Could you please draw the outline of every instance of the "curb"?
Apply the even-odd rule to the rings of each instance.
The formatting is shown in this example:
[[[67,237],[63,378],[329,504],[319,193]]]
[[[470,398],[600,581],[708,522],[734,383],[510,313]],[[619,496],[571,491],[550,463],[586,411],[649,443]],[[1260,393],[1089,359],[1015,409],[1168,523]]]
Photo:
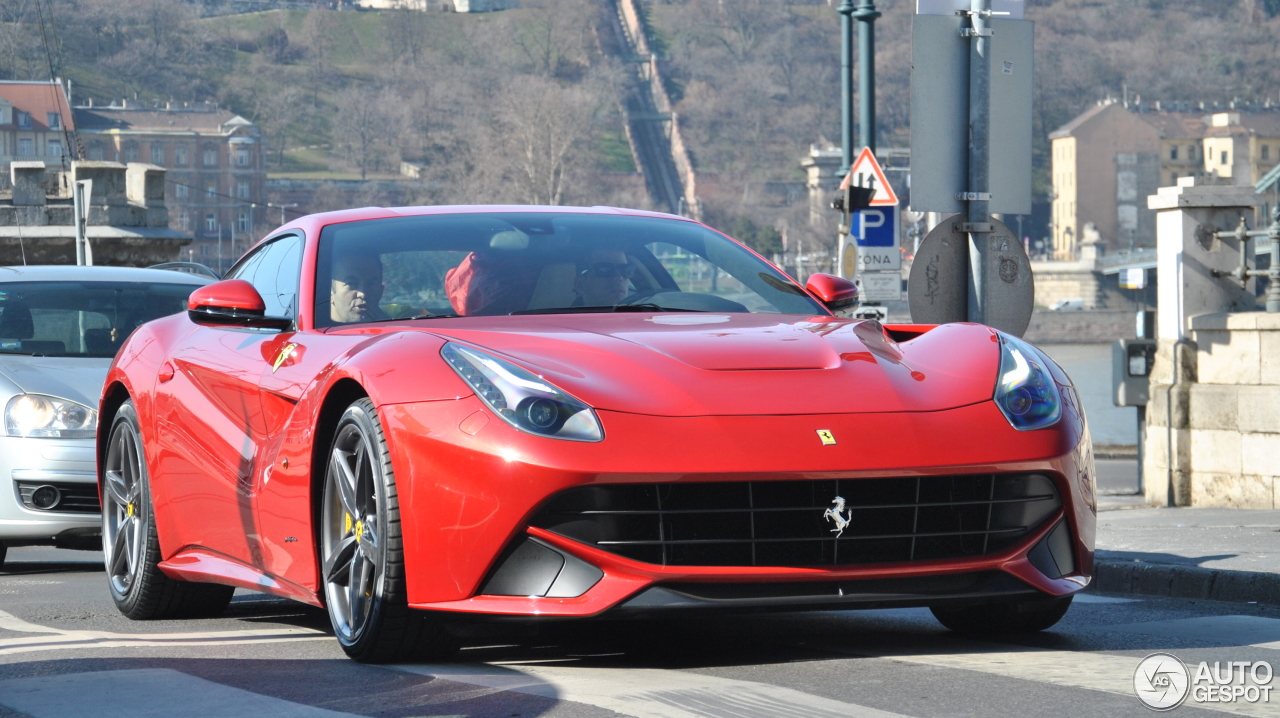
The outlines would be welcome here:
[[[1095,562],[1091,589],[1105,593],[1128,594],[1276,605],[1280,605],[1280,574],[1212,569],[1198,567],[1138,562],[1104,560]]]

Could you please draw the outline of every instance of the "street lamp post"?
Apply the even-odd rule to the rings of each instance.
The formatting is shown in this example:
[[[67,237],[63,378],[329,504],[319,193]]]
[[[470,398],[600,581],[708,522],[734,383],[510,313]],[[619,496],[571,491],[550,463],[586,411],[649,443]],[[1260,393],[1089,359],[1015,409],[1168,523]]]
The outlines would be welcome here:
[[[837,10],[841,16],[841,119],[842,161],[839,176],[847,175],[853,160],[853,22],[852,15],[856,9],[852,0],[843,0]]]
[[[882,15],[875,7],[873,0],[862,0],[851,16],[859,22],[858,31],[859,57],[859,144],[870,149],[874,154],[876,141],[875,100],[874,21]]]

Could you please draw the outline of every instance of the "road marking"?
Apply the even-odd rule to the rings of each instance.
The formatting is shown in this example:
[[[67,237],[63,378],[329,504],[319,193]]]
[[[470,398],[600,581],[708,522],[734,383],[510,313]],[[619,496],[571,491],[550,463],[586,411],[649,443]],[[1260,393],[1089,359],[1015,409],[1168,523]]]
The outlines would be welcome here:
[[[210,716],[271,716],[275,718],[355,718],[352,714],[328,710],[263,695],[199,678],[171,669],[131,669],[34,677],[0,681],[0,704],[35,718],[79,718],[88,714],[100,718],[206,718]]]
[[[1166,636],[1215,643],[1226,646],[1244,646],[1280,650],[1280,619],[1241,615],[1227,615],[1116,625],[1106,627],[1110,630],[1151,635]]]
[[[600,668],[542,663],[513,662],[500,664],[400,665],[389,667],[403,671],[481,687],[585,704],[637,718],[737,718],[747,716],[766,716],[781,718],[905,718],[899,714],[829,699],[778,686],[674,670],[619,668]]]
[[[84,630],[66,630],[33,624],[0,610],[0,629],[43,635],[0,639],[0,655],[63,649],[188,645],[195,646],[266,643],[292,641],[331,640],[331,636],[324,632],[306,628],[286,627],[224,631],[213,631],[178,633],[152,633],[130,634]]]
[[[1015,647],[1007,645],[968,642],[968,652],[922,654],[850,651],[858,654],[917,664],[973,671],[1036,682],[1093,690],[1134,697],[1133,676],[1140,658],[1112,654]],[[1227,703],[1219,704],[1193,703],[1189,701],[1187,705],[1207,710],[1240,715],[1276,718],[1276,703]],[[1273,678],[1272,686],[1279,682]]]
[[[1112,604],[1139,602],[1143,599],[1117,598],[1119,597],[1104,596],[1088,593],[1078,593],[1074,595],[1073,603],[1100,604]]]

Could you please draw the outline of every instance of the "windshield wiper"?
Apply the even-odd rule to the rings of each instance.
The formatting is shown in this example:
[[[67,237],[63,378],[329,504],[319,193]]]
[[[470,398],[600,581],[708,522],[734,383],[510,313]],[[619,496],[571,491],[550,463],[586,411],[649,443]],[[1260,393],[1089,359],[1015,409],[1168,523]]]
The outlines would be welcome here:
[[[556,314],[595,313],[634,312],[701,312],[705,310],[666,307],[651,303],[643,303],[641,304],[629,304],[551,308],[532,309],[513,311],[509,315]]]
[[[373,320],[364,323],[381,323],[397,321],[406,321],[422,319],[449,318],[455,318],[461,315],[451,313],[447,314],[434,314],[430,312],[422,312],[416,315],[405,317],[397,317],[378,320]]]

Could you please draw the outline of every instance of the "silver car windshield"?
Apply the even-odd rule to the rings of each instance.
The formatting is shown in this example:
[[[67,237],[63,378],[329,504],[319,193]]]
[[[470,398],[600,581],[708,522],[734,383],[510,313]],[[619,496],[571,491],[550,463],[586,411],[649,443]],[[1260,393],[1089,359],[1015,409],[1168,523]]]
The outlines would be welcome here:
[[[185,310],[186,297],[199,285],[137,282],[75,281],[50,281],[46,282],[0,282],[0,354],[79,357],[113,357],[126,338],[135,328],[148,321]]]

